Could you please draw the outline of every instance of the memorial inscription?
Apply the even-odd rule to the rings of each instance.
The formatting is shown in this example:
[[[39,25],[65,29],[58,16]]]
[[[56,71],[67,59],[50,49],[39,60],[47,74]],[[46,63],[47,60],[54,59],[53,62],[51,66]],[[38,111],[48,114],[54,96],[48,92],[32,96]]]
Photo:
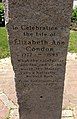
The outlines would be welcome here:
[[[61,119],[62,104],[63,94],[64,83],[65,71],[66,60],[67,50],[69,36],[70,16],[71,18],[72,4],[73,0],[22,0],[18,0],[12,1],[14,0],[9,1],[9,22],[7,26],[8,31],[9,35],[9,40],[11,55],[11,59],[13,67],[15,74],[16,89],[17,93],[19,107],[19,111],[20,119]]]

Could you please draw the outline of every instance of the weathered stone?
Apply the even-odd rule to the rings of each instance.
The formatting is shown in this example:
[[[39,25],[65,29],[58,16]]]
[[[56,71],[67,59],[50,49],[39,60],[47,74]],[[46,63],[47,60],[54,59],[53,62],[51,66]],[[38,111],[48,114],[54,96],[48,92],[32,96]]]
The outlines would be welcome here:
[[[20,119],[61,119],[62,106],[63,92],[64,87],[65,69],[67,50],[69,36],[70,16],[71,18],[72,4],[73,0],[22,0],[18,0],[12,1],[14,0],[9,1],[9,23],[7,26],[9,34],[9,40],[11,53],[12,63],[15,74],[16,89],[17,93],[19,108]]]

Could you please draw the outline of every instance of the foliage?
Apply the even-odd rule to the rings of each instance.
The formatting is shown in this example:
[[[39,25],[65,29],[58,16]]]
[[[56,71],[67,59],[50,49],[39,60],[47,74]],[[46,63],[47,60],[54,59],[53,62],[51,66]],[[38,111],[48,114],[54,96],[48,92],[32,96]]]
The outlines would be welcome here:
[[[4,10],[4,6],[3,3],[0,3],[0,9],[3,10]]]
[[[75,7],[72,12],[71,22],[72,21],[73,22],[77,22],[77,7]]]
[[[4,7],[2,3],[0,3],[0,20],[4,15]]]
[[[0,9],[0,20],[1,22],[4,17],[4,10]]]
[[[5,22],[4,13],[4,7],[2,3],[0,3],[0,27],[3,26],[5,26]]]

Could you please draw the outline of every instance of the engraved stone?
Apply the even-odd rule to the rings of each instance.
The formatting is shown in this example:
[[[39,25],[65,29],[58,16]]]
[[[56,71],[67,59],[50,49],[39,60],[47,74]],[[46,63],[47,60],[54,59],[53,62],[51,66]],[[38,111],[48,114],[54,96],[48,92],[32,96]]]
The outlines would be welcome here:
[[[11,59],[13,67],[15,74],[15,79],[17,95],[18,98],[19,110],[20,119],[61,119],[62,108],[63,92],[64,87],[65,71],[66,60],[67,50],[69,38],[69,30],[70,22],[72,7],[73,0],[8,0],[9,9],[8,14],[9,12],[9,22],[7,25],[8,32],[9,36],[9,40],[11,55]]]

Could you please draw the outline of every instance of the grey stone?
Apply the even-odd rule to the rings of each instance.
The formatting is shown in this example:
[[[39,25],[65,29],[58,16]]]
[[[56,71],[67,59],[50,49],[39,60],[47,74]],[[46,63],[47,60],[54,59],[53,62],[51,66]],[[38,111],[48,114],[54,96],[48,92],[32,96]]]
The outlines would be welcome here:
[[[15,79],[17,95],[18,98],[19,110],[20,119],[61,119],[62,107],[63,93],[64,87],[65,71],[66,61],[67,49],[69,37],[69,30],[70,22],[72,7],[73,0],[13,0],[8,0],[9,6],[9,22],[7,25],[8,32],[9,36],[9,40],[11,55],[11,59],[13,67],[15,74]]]

